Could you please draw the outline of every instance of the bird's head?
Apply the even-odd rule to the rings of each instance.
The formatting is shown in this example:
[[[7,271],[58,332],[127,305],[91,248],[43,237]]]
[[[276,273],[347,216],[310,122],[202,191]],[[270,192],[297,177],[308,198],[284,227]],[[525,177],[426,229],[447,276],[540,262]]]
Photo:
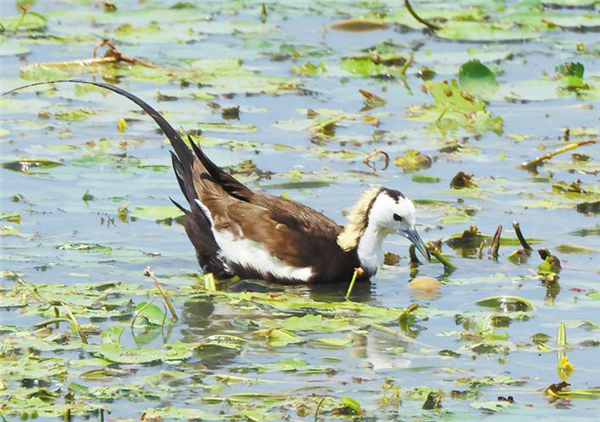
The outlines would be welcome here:
[[[430,258],[429,251],[415,228],[416,220],[416,210],[413,202],[399,191],[382,187],[374,201],[368,214],[369,224],[373,224],[380,230],[387,234],[391,234],[395,233],[407,238],[422,254],[429,262]]]
[[[371,227],[374,231],[382,235],[381,240],[385,235],[397,233],[410,240],[426,259],[430,260],[429,252],[415,228],[416,218],[416,211],[413,202],[400,192],[392,189],[376,187],[364,193],[352,209],[348,217],[349,221],[338,238],[338,243],[346,252],[357,247],[361,238],[365,234],[367,227]]]

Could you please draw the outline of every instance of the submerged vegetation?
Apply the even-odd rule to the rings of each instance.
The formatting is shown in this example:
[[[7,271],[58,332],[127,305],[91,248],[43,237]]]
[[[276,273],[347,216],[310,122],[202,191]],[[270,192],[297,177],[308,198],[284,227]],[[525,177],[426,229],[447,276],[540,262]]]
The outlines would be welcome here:
[[[598,246],[600,204],[597,111],[600,88],[597,1],[583,0],[356,2],[106,2],[21,0],[1,3],[0,33],[3,92],[28,83],[75,77],[117,84],[154,104],[173,125],[202,145],[213,159],[249,186],[304,202],[342,223],[349,206],[372,184],[398,188],[416,202],[422,233],[434,258],[425,264],[397,237],[385,242],[385,263],[370,284],[356,282],[335,286],[270,286],[256,280],[218,280],[201,272],[180,223],[183,214],[167,200],[178,193],[164,136],[139,109],[96,87],[85,85],[40,86],[1,98],[1,148],[0,416],[5,420],[44,418],[52,420],[110,416],[124,420],[279,420],[382,419],[465,420],[592,419],[600,410]]]

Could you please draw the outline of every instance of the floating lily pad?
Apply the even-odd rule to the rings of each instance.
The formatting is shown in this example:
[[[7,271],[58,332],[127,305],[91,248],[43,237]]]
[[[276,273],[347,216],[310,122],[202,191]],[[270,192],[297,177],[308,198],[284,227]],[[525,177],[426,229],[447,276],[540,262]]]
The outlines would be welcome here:
[[[567,254],[592,254],[599,253],[600,249],[585,247],[577,245],[567,244],[562,244],[555,247],[556,251],[560,253]]]
[[[440,30],[436,31],[436,36],[443,38],[455,40],[483,42],[494,42],[521,41],[532,40],[540,37],[542,35],[537,31],[532,30],[526,27],[519,27],[510,22],[472,22],[464,21],[460,22],[454,21],[450,21]]]
[[[136,206],[131,212],[131,216],[141,219],[148,220],[160,221],[168,219],[174,219],[183,216],[184,214],[180,209],[174,206]]]
[[[469,405],[474,408],[494,412],[500,412],[512,406],[512,403],[505,401],[477,401],[479,402],[474,402]]]
[[[523,298],[514,296],[497,296],[495,297],[491,297],[479,300],[480,301],[475,302],[476,305],[485,307],[489,307],[507,312],[530,312],[535,310],[535,306],[529,301]]]
[[[57,248],[63,250],[71,250],[87,252],[101,252],[106,254],[110,254],[112,252],[112,248],[107,246],[102,245],[93,243],[67,243]]]
[[[377,30],[385,29],[389,26],[385,23],[377,20],[363,19],[358,18],[354,19],[350,19],[336,22],[331,25],[331,28],[338,31],[357,32],[365,32]]]
[[[477,60],[473,60],[463,64],[459,69],[458,80],[461,88],[465,91],[472,95],[484,98],[494,93],[498,89],[499,85],[493,72],[486,66]]]
[[[41,170],[51,169],[63,165],[62,163],[46,159],[37,159],[25,158],[10,162],[2,163],[2,167],[6,169],[19,172],[23,172],[27,173],[32,171]]]
[[[41,30],[46,27],[46,19],[42,15],[35,13],[27,13],[23,16],[19,15],[7,17],[0,18],[0,23],[5,31],[9,31],[13,32],[17,30],[20,31],[32,31]]]
[[[143,325],[157,325],[161,326],[167,324],[172,324],[173,322],[165,313],[160,307],[152,303],[142,302],[137,305],[135,309],[136,313],[136,323]]]
[[[431,167],[433,161],[432,157],[426,155],[422,155],[419,151],[408,149],[404,151],[404,156],[396,157],[394,160],[394,164],[397,166],[402,167],[405,172],[415,172],[423,169],[427,169]]]

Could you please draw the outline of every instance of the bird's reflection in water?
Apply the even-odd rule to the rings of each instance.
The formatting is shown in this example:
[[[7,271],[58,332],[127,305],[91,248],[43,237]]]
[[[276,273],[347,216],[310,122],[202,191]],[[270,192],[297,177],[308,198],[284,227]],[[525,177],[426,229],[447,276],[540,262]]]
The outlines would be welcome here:
[[[182,320],[184,327],[181,331],[184,342],[198,342],[208,336],[219,335],[230,335],[241,336],[251,341],[250,333],[254,329],[245,325],[246,321],[240,318],[241,314],[233,307],[226,303],[211,302],[210,299],[191,299],[183,305]],[[394,352],[409,348],[410,344],[401,339],[370,329],[367,333],[343,333],[353,340],[347,348],[348,357],[359,361],[359,365],[376,370],[407,367],[411,365],[411,360],[403,358]],[[307,286],[290,286],[271,284],[253,280],[241,280],[223,287],[229,292],[285,293],[295,293],[308,296],[311,300],[326,302],[343,302],[349,285],[335,284],[327,284]],[[201,364],[212,369],[235,364],[240,351],[215,348],[212,352],[208,349],[198,352]],[[352,302],[372,302],[373,286],[370,282],[361,282],[354,286],[351,296]],[[434,299],[437,292],[413,292],[413,296],[416,300],[416,295],[426,295],[422,299]],[[263,317],[270,317],[266,309]],[[304,308],[301,313],[307,313]]]
[[[230,314],[232,310],[229,305],[225,304],[211,302],[210,299],[190,299],[184,304],[182,312],[181,319],[184,328],[181,329],[182,341],[188,343],[200,342],[204,339],[209,336],[224,334],[232,335],[240,333],[233,333],[232,320],[236,317]],[[196,357],[201,361],[189,363],[189,367],[201,370],[204,367],[215,369],[229,365],[234,363],[239,352],[234,349],[227,349],[213,346],[200,348],[196,350]]]
[[[383,333],[374,331],[370,331],[366,334],[351,334],[352,342],[348,349],[348,354],[350,358],[362,361],[361,366],[365,366],[373,370],[383,370],[395,368],[406,368],[411,366],[412,361],[397,354],[402,350],[406,350],[410,346],[407,342]]]
[[[345,297],[350,283],[328,283],[326,284],[317,284],[306,287],[310,298],[315,301],[336,302],[346,301]],[[372,300],[373,284],[369,281],[362,281],[356,283],[353,287],[350,297],[351,301],[362,303],[370,302]]]

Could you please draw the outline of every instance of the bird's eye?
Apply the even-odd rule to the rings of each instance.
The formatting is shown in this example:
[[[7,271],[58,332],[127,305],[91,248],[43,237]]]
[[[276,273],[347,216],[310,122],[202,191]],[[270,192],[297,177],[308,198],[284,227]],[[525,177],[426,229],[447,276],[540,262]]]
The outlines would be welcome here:
[[[394,213],[393,216],[394,220],[401,222],[403,219],[403,217],[399,215]]]

